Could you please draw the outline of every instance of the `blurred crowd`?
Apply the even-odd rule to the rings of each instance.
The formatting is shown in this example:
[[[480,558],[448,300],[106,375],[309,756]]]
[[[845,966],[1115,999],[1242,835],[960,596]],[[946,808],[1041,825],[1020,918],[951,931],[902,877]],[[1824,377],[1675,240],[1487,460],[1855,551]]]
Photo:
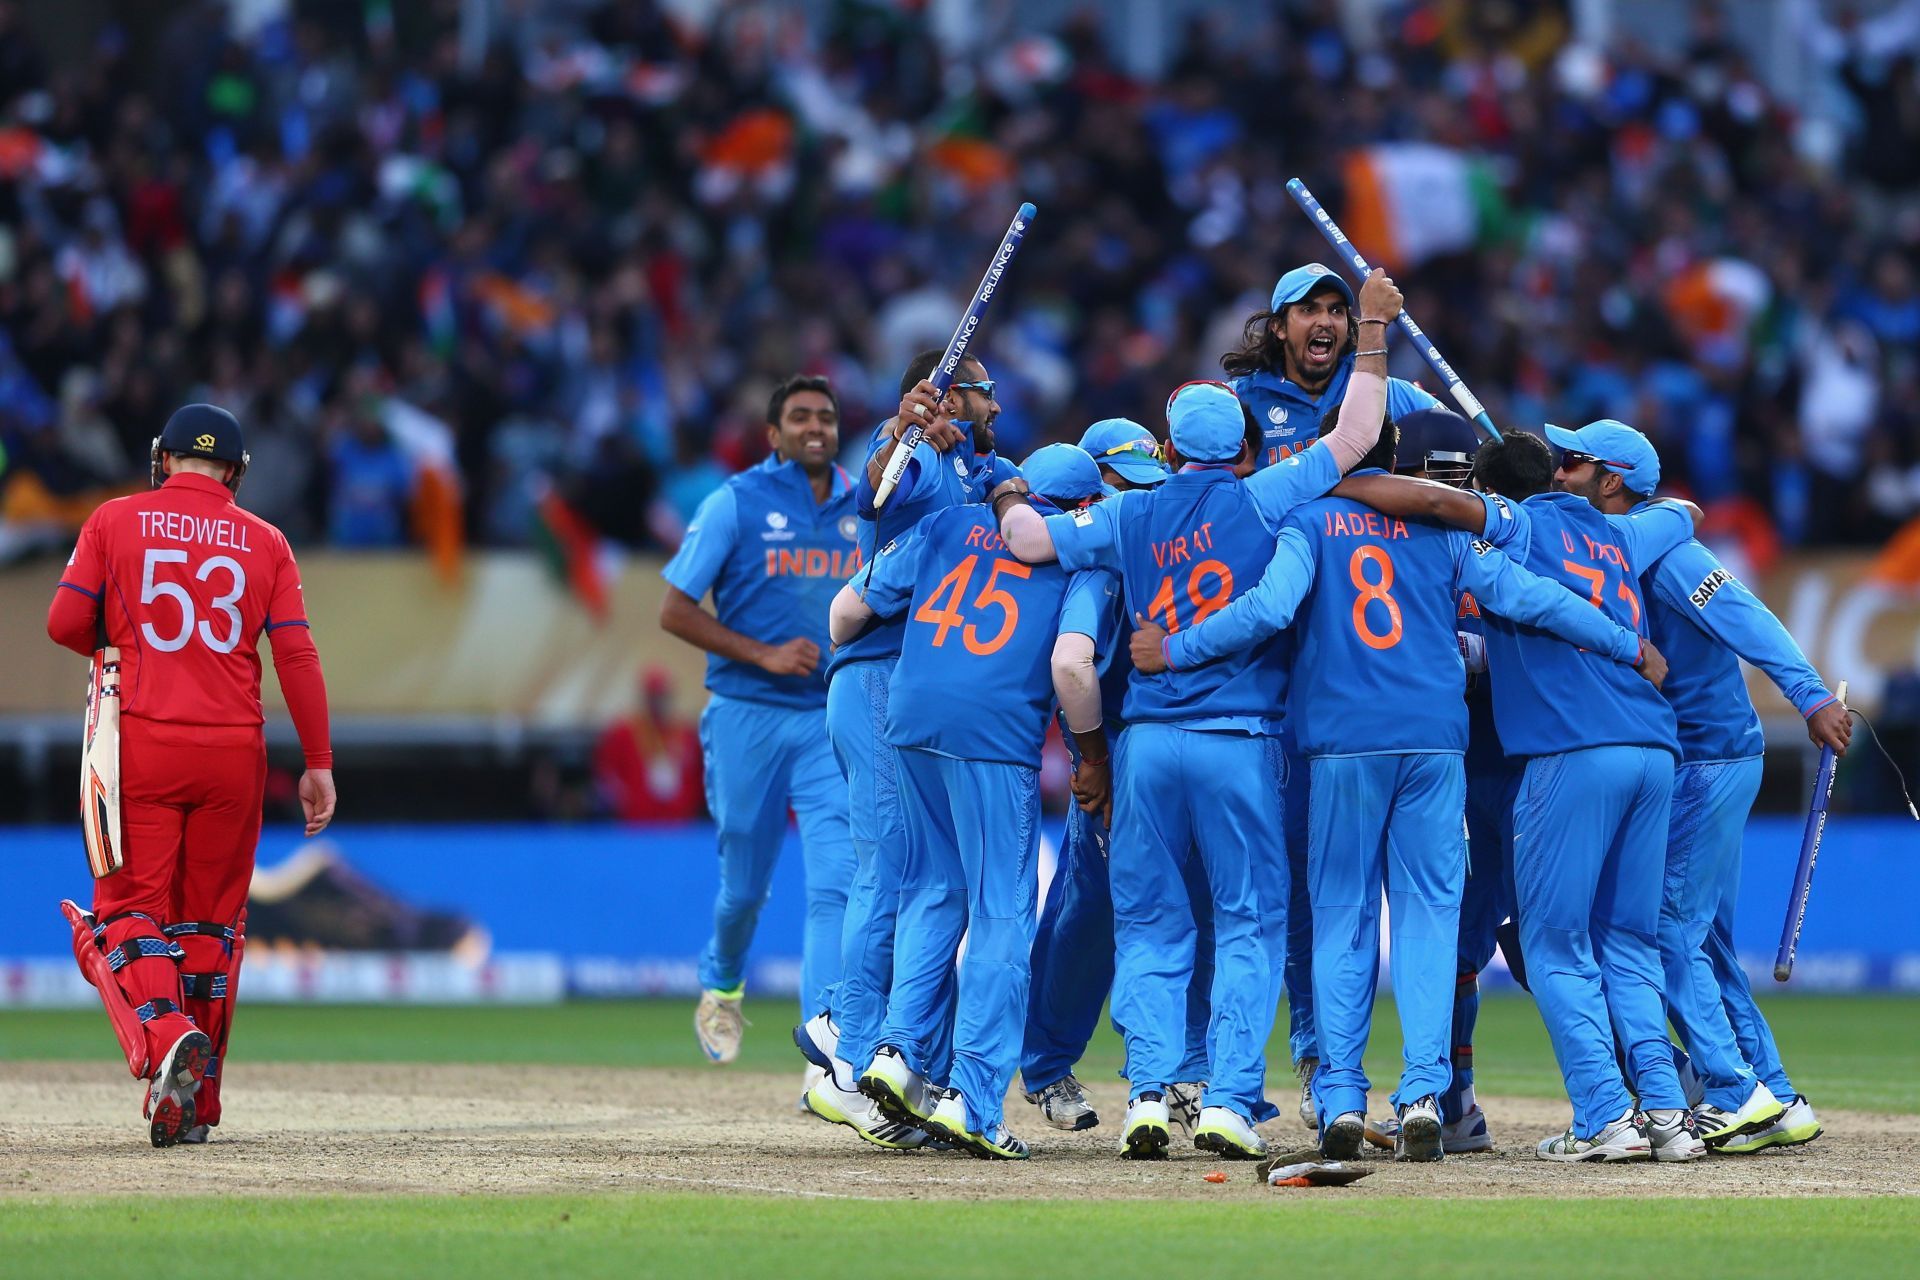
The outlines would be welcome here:
[[[1768,9],[1792,30],[1808,74],[1789,96],[1770,89],[1731,30],[1738,6],[1670,6],[1685,30],[1660,54],[1620,29],[1603,49],[1577,42],[1563,4],[1382,0],[1371,41],[1356,41],[1333,2],[1221,4],[1193,19],[1152,81],[1127,73],[1096,7],[1046,33],[961,40],[907,0],[514,3],[478,38],[457,3],[293,3],[243,27],[220,3],[183,3],[140,38],[105,28],[82,61],[50,61],[12,0],[0,3],[0,560],[145,475],[147,443],[176,403],[208,399],[241,416],[254,455],[244,500],[303,543],[376,548],[427,540],[436,517],[481,546],[537,543],[556,496],[603,536],[631,546],[672,545],[702,495],[765,451],[760,415],[769,383],[794,369],[829,374],[845,400],[847,452],[859,452],[911,351],[943,342],[1010,211],[1024,197],[1042,210],[985,343],[1012,454],[1118,414],[1158,428],[1167,389],[1216,370],[1282,269],[1326,254],[1283,190],[1299,174],[1338,215],[1353,149],[1418,139],[1473,157],[1491,179],[1474,243],[1397,270],[1414,313],[1505,425],[1622,417],[1662,445],[1671,489],[1694,493],[1767,546],[1879,542],[1920,509],[1920,7],[1902,0],[1861,19],[1803,0]],[[1438,388],[1404,348],[1394,371]]]

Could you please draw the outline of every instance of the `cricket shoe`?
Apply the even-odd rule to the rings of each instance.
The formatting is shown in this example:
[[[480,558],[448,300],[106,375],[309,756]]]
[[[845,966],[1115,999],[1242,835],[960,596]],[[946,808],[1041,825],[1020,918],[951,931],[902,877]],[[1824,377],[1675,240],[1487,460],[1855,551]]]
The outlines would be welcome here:
[[[965,1100],[958,1090],[950,1088],[943,1091],[927,1123],[928,1130],[937,1137],[944,1138],[980,1159],[1023,1160],[1029,1158],[1029,1148],[1025,1141],[1014,1135],[1003,1122],[982,1131],[972,1130],[969,1125]]]
[[[1333,1119],[1321,1132],[1320,1147],[1322,1154],[1329,1159],[1343,1161],[1356,1159],[1360,1156],[1365,1132],[1365,1117],[1363,1112],[1355,1110],[1343,1113]]]
[[[1165,1096],[1170,1129],[1179,1130],[1184,1137],[1191,1139],[1197,1130],[1200,1121],[1204,1084],[1197,1082],[1182,1082],[1168,1085]]]
[[[1129,1103],[1124,1124],[1120,1153],[1123,1158],[1135,1160],[1162,1160],[1167,1158],[1169,1142],[1169,1110],[1162,1092],[1146,1091]]]
[[[815,1084],[830,1075],[826,1069],[810,1063],[803,1071],[803,1087],[795,1109],[802,1114],[810,1113],[811,1109],[807,1102],[807,1094]]]
[[[1192,1141],[1196,1148],[1214,1153],[1229,1159],[1261,1159],[1268,1153],[1267,1144],[1254,1130],[1249,1122],[1227,1107],[1210,1106],[1202,1110]]]
[[[181,1036],[168,1051],[152,1079],[144,1115],[150,1122],[150,1140],[155,1148],[171,1147],[180,1141],[182,1134],[196,1126],[194,1098],[212,1055],[212,1041],[203,1031],[191,1030]]]
[[[1543,1140],[1537,1145],[1536,1154],[1540,1159],[1558,1162],[1613,1162],[1651,1159],[1651,1142],[1636,1112],[1630,1110],[1589,1138],[1579,1138],[1571,1127],[1563,1134]]]
[[[1026,1101],[1039,1107],[1046,1122],[1053,1127],[1067,1131],[1083,1131],[1098,1126],[1099,1115],[1087,1097],[1081,1083],[1071,1073],[1039,1090],[1024,1093]]]
[[[1319,1128],[1318,1116],[1313,1096],[1312,1083],[1320,1063],[1317,1058],[1304,1058],[1295,1064],[1296,1075],[1300,1082],[1300,1097],[1298,1105],[1298,1113],[1303,1124],[1312,1131]]]
[[[203,1123],[198,1123],[181,1132],[177,1140],[179,1145],[204,1145],[208,1143],[210,1135],[210,1126]]]
[[[824,1070],[833,1070],[833,1060],[838,1054],[839,1029],[832,1022],[828,1014],[823,1012],[794,1027],[793,1039],[796,1046],[809,1063]]]
[[[915,1150],[929,1145],[929,1136],[923,1129],[894,1120],[882,1113],[874,1101],[856,1090],[843,1090],[835,1083],[831,1073],[823,1073],[822,1077],[809,1088],[803,1098],[805,1108],[820,1119],[849,1127],[864,1141],[887,1150]]]
[[[703,990],[694,1015],[694,1026],[698,1043],[710,1061],[718,1065],[729,1064],[737,1058],[746,1022],[742,1010],[744,988],[737,988],[732,991]]]
[[[883,1045],[878,1048],[872,1061],[861,1074],[858,1083],[858,1090],[874,1101],[887,1116],[903,1123],[922,1124],[930,1119],[939,1100],[939,1090],[930,1085],[927,1079],[909,1066],[896,1047]]]
[[[1438,1101],[1434,1096],[1428,1095],[1397,1108],[1397,1130],[1393,1159],[1404,1162],[1434,1162],[1443,1159],[1443,1130]]]
[[[1459,1120],[1443,1122],[1441,1133],[1442,1149],[1446,1155],[1491,1151],[1493,1146],[1484,1112],[1475,1103]],[[1399,1117],[1389,1116],[1379,1120],[1367,1119],[1364,1137],[1369,1144],[1387,1151],[1396,1151],[1400,1130]]]
[[[1646,1114],[1646,1128],[1654,1160],[1659,1161],[1684,1161],[1705,1157],[1708,1153],[1707,1145],[1702,1140],[1693,1121],[1691,1113],[1683,1109],[1650,1110]]]
[[[1717,1149],[1736,1137],[1758,1133],[1772,1126],[1787,1110],[1764,1083],[1756,1081],[1753,1089],[1744,1103],[1735,1111],[1729,1112],[1705,1102],[1694,1111],[1694,1120],[1700,1135],[1709,1148]]]
[[[1796,1094],[1786,1105],[1783,1114],[1764,1130],[1732,1139],[1719,1148],[1723,1154],[1750,1154],[1775,1146],[1793,1146],[1810,1142],[1823,1133],[1823,1126],[1805,1096]]]

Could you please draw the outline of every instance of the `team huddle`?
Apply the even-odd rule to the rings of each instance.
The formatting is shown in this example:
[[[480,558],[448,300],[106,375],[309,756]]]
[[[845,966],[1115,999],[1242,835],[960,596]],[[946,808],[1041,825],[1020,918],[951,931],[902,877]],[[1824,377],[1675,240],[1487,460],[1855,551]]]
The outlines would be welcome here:
[[[1696,508],[1656,496],[1660,459],[1646,436],[1613,420],[1478,443],[1472,426],[1387,370],[1386,336],[1402,297],[1377,270],[1359,289],[1313,263],[1286,273],[1223,365],[1231,381],[1185,383],[1168,397],[1166,441],[1128,419],[1108,419],[1013,466],[994,452],[995,382],[974,358],[944,394],[922,379],[942,353],[916,355],[859,476],[838,468],[838,405],[825,379],[789,379],[768,406],[773,456],[709,497],[669,566],[662,626],[710,653],[703,741],[722,869],[695,1033],[715,1063],[738,1054],[745,959],[791,808],[799,823],[808,886],[798,1046],[810,1063],[804,1107],[884,1148],[957,1147],[986,1158],[1027,1158],[1002,1109],[1016,1071],[1045,1124],[1080,1131],[1100,1122],[1074,1072],[1106,1002],[1126,1048],[1122,1157],[1165,1158],[1175,1132],[1229,1159],[1267,1154],[1266,1046],[1284,996],[1301,1118],[1330,1159],[1354,1158],[1368,1141],[1412,1162],[1492,1148],[1472,1071],[1479,974],[1499,948],[1544,1018],[1574,1114],[1536,1153],[1551,1161],[1680,1160],[1811,1141],[1821,1122],[1789,1079],[1732,948],[1744,822],[1758,791],[1764,742],[1739,660],[1763,669],[1805,718],[1813,742],[1845,751],[1851,721],[1779,622],[1695,537]],[[1374,1005],[1383,892],[1405,1061],[1389,1114],[1368,1118],[1365,1049]],[[1045,902],[1036,906],[1042,742],[1057,714],[1073,761],[1074,809]],[[910,425],[923,434],[890,496],[876,502],[883,473]]]

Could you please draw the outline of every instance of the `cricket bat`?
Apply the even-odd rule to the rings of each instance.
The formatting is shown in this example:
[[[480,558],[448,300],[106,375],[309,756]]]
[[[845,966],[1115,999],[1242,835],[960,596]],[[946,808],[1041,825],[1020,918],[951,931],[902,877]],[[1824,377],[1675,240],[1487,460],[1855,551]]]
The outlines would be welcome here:
[[[90,872],[97,879],[112,875],[125,865],[121,840],[120,752],[120,650],[109,645],[95,652],[89,677],[83,739],[80,797],[81,818]]]

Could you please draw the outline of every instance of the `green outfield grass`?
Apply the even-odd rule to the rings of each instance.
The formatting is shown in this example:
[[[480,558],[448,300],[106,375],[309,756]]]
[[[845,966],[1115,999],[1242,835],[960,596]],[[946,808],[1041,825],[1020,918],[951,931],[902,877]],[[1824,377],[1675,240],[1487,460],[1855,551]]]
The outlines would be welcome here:
[[[1841,1199],[1752,1202],[1597,1200],[1343,1202],[1286,1197],[1229,1204],[1059,1201],[959,1203],[808,1201],[651,1194],[614,1196],[231,1200],[201,1203],[184,1214],[152,1201],[0,1202],[0,1275],[67,1275],[81,1262],[92,1273],[129,1274],[150,1269],[156,1258],[244,1261],[247,1272],[287,1280],[323,1276],[511,1275],[516,1277],[777,1275],[783,1280],[838,1279],[912,1255],[902,1271],[917,1277],[1112,1276],[1173,1269],[1254,1276],[1280,1270],[1319,1275],[1640,1277],[1668,1274],[1804,1280],[1905,1274],[1920,1245],[1920,1218],[1909,1201]]]
[[[235,1050],[246,1059],[288,1061],[352,1058],[375,1061],[522,1063],[643,1067],[694,1066],[703,1063],[691,1037],[691,1001],[649,1000],[516,1008],[248,1006],[237,1024]],[[1823,1106],[1920,1113],[1920,998],[1781,996],[1763,1002],[1796,1083]],[[1504,995],[1484,1000],[1475,1052],[1480,1089],[1485,1093],[1551,1097],[1560,1095],[1559,1077],[1539,1015],[1525,995]],[[95,1010],[8,1012],[0,1015],[0,1058],[39,1060],[112,1060],[118,1052],[102,1014]],[[796,1071],[802,1064],[788,1036],[797,1010],[791,1002],[748,998],[750,1026],[736,1070]],[[1383,1001],[1367,1063],[1376,1083],[1398,1075],[1399,1038],[1391,1003]],[[1082,1075],[1094,1079],[1118,1073],[1119,1039],[1103,1025],[1089,1051]],[[1284,1034],[1269,1047],[1273,1063],[1285,1063]]]

